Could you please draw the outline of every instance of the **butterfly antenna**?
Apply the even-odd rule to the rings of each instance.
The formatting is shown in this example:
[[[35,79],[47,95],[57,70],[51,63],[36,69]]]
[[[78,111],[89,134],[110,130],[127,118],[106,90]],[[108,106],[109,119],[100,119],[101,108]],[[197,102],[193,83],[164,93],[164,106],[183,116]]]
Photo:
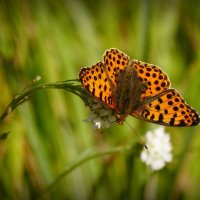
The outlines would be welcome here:
[[[138,132],[126,121],[125,120],[126,123],[136,135],[138,137],[140,144],[142,144],[145,148],[146,149],[148,150],[148,146],[145,144],[144,140],[143,140]]]

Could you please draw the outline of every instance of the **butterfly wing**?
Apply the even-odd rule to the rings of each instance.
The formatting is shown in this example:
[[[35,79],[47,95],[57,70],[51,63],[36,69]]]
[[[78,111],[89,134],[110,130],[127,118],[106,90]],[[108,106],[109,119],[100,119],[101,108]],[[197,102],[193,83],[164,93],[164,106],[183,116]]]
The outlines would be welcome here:
[[[194,126],[200,123],[200,119],[199,116],[194,109],[189,106],[183,99],[177,91],[173,89],[169,89],[157,95],[151,99],[147,99],[149,100],[143,102],[136,110],[131,113],[131,115],[140,119],[146,121],[150,122],[167,126],[179,127],[190,126]]]
[[[99,100],[108,107],[112,109],[116,108],[112,99],[112,90],[111,85],[107,76],[104,65],[102,62],[98,62],[98,63],[94,65],[90,68],[82,68],[79,73],[79,78],[82,84],[90,94]]]
[[[106,72],[110,80],[110,81],[114,88],[115,87],[117,86],[116,81],[118,74],[122,72],[126,66],[127,67],[129,64],[129,62],[130,58],[124,53],[116,49],[112,48],[112,49],[106,51],[103,57],[104,59],[104,64]]]
[[[83,68],[81,69],[79,74],[79,78],[84,87],[88,90],[89,93],[110,108],[116,110],[116,106],[113,100],[113,92],[116,86],[116,77],[118,74],[120,72],[127,66],[129,62],[129,58],[127,55],[120,51],[116,49],[111,49],[107,51],[106,51],[103,57],[104,59],[104,63],[100,62],[94,65],[90,68]]]
[[[151,97],[163,92],[164,91],[170,88],[170,82],[167,75],[162,71],[161,70],[159,67],[152,64],[145,63],[137,60],[133,60],[131,64],[135,70],[136,70],[141,81],[142,81],[147,85],[147,89],[144,94],[141,95],[141,99],[143,99]]]

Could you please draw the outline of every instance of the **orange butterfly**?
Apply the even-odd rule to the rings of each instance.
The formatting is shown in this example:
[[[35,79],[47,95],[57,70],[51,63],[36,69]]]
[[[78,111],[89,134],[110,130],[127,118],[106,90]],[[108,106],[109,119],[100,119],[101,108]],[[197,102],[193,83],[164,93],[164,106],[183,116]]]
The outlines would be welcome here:
[[[109,109],[113,110],[115,115],[121,124],[129,114],[142,120],[158,124],[177,127],[194,126],[200,123],[200,118],[196,111],[189,106],[175,89],[170,88],[170,82],[167,75],[157,66],[136,60],[132,60],[124,53],[116,49],[111,49],[104,54],[104,62],[99,62],[90,68],[83,68],[80,70],[79,77],[81,82],[87,91]]]

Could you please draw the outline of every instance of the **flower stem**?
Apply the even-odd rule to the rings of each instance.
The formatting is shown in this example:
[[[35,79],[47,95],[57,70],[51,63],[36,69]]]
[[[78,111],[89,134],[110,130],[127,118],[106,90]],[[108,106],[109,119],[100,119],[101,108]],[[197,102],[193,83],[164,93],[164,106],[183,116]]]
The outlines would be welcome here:
[[[110,155],[110,154],[122,152],[133,151],[134,148],[133,146],[129,145],[122,147],[117,147],[103,151],[100,152],[93,149],[86,150],[76,161],[67,166],[65,170],[59,175],[55,179],[39,196],[38,198],[42,198],[48,192],[63,178],[72,171],[76,168],[83,164],[84,163],[95,158],[101,157],[106,155]],[[136,152],[135,152],[136,155],[138,153]],[[133,153],[131,152],[133,154],[135,153],[133,152]]]
[[[74,82],[78,82],[80,80],[76,79],[72,79],[74,80],[68,80],[51,83],[43,84],[35,86],[32,87],[32,84],[28,85],[25,89],[13,98],[4,111],[1,115],[0,118],[0,125],[1,125],[7,116],[17,107],[23,103],[27,101],[37,92],[41,90],[48,89],[63,89],[73,93],[80,97],[82,100],[83,98],[83,93],[81,85],[75,85]],[[5,139],[8,134],[9,133],[3,133],[1,134],[0,135],[0,140],[3,139]]]

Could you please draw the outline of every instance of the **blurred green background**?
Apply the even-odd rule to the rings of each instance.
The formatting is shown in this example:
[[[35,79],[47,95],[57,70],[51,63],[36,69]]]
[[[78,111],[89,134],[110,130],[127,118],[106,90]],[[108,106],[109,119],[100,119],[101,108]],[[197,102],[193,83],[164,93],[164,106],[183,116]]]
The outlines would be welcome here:
[[[57,1],[49,0],[37,1],[15,0],[5,1],[0,2],[0,111],[2,112],[13,96],[19,92],[33,79],[39,74],[42,78],[41,83],[45,83],[77,78],[81,67],[90,66],[100,60],[105,50],[115,47],[127,53],[130,57],[160,66],[169,76],[173,87],[180,91],[185,100],[200,113],[200,1],[177,0],[173,1],[151,1],[147,0],[137,1],[130,0],[124,1],[116,0],[69,0]],[[102,134],[93,130],[89,124],[81,121],[88,117],[88,111],[81,100],[70,92],[56,90],[40,91],[28,102],[17,108],[1,127],[1,131],[12,131],[8,138],[0,143],[0,199],[33,199],[37,196],[64,171],[67,166],[77,160],[82,153],[92,148],[99,151],[130,145],[139,139],[126,124],[122,126],[116,125],[106,130]],[[129,153],[118,153],[93,159],[79,166],[60,181],[43,197],[47,199],[185,199],[197,199],[200,195],[199,185],[200,179],[200,127],[184,128],[169,128],[165,130],[171,134],[173,148],[173,161],[160,171],[153,173],[142,163],[139,157]],[[153,130],[157,126],[128,117],[128,121],[140,135],[144,134],[149,130]]]

